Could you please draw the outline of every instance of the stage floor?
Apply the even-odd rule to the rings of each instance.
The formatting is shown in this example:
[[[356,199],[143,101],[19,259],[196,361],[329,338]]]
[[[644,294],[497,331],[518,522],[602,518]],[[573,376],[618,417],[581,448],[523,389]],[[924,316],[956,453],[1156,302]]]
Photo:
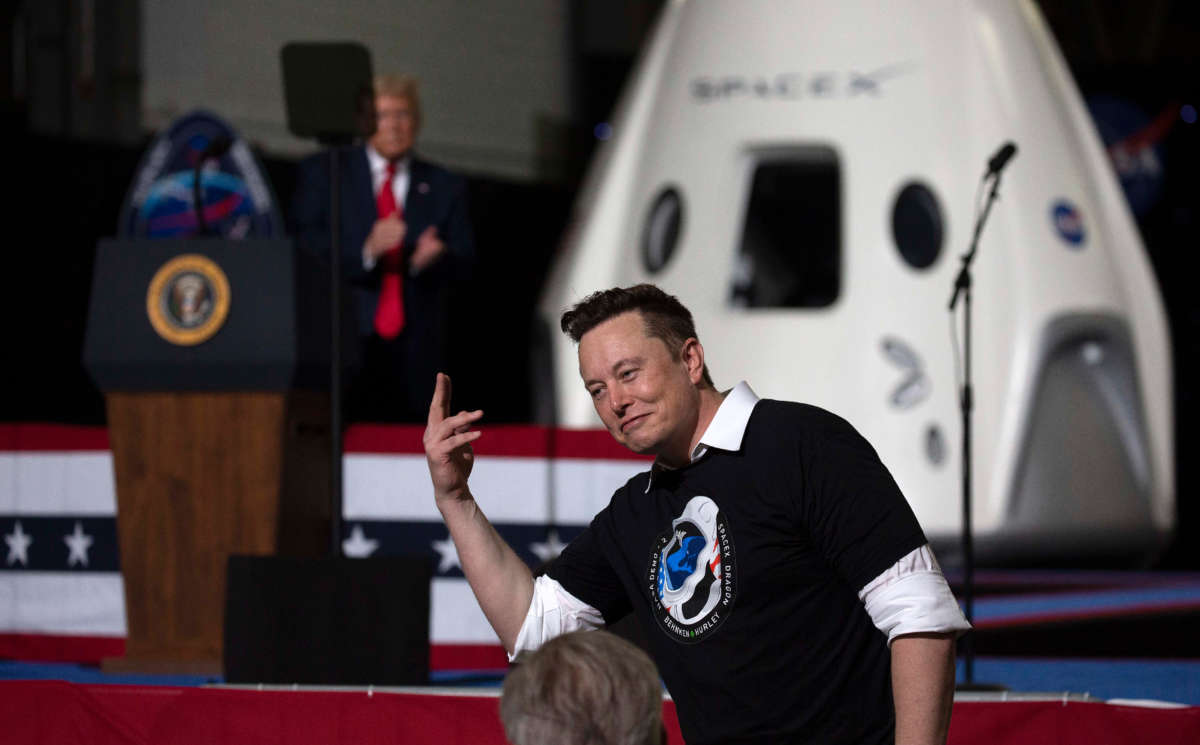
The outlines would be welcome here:
[[[1053,696],[1065,693],[1086,695],[1097,700],[1153,700],[1200,707],[1200,660],[1045,658],[1008,658],[981,656],[976,659],[974,678],[977,682],[1002,685],[1014,693],[1038,693]],[[109,684],[182,687],[222,684],[220,677],[176,675],[118,674],[105,673],[94,667],[74,664],[0,661],[0,680],[58,680],[81,684]],[[445,676],[443,683],[428,686],[432,690],[470,689],[480,691],[499,688],[502,678],[500,674],[474,674],[465,672],[460,675]],[[963,663],[959,661],[959,680],[963,678]]]
[[[433,743],[440,745],[504,745],[505,740],[499,718],[496,691],[415,689],[276,689],[79,684],[56,681],[0,681],[0,728],[5,742],[20,745],[53,742],[86,742],[92,745],[198,745],[218,742],[233,745],[403,745]],[[955,703],[948,740],[950,744],[1026,745],[1033,742],[1057,745],[1138,745],[1148,742],[1169,745],[1200,742],[1200,707],[1173,707],[1104,703],[1068,696],[1015,700],[976,694]],[[672,701],[664,700],[663,713],[669,745],[683,745]]]

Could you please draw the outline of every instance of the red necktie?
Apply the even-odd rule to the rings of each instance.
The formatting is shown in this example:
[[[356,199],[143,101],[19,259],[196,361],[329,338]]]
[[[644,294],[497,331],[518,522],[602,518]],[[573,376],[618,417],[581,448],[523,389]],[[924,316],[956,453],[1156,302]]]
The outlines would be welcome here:
[[[380,260],[382,275],[381,291],[374,321],[374,327],[379,336],[388,340],[396,338],[404,327],[403,284],[400,272],[402,255],[398,244],[382,256]],[[377,215],[381,220],[393,214],[402,219],[402,212],[396,202],[393,190],[393,180],[395,173],[395,164],[389,161],[383,184],[377,196]]]

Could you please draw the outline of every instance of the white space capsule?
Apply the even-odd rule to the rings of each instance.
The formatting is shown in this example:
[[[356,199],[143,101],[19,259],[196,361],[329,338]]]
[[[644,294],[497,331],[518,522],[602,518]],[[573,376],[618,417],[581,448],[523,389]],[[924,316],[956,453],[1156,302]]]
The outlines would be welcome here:
[[[876,446],[932,540],[953,546],[961,526],[961,425],[947,300],[971,234],[984,164],[1000,144],[1012,139],[1021,151],[1007,169],[974,266],[974,528],[980,558],[1005,561],[1148,554],[1169,536],[1175,521],[1171,362],[1163,305],[1139,235],[1086,109],[1044,20],[1030,0],[809,0],[668,1],[612,121],[612,134],[593,164],[540,306],[549,328],[547,409],[561,427],[600,426],[578,374],[576,350],[556,329],[560,312],[594,290],[650,281],[679,296],[692,311],[718,388],[746,378],[761,396],[810,402],[843,415]]]

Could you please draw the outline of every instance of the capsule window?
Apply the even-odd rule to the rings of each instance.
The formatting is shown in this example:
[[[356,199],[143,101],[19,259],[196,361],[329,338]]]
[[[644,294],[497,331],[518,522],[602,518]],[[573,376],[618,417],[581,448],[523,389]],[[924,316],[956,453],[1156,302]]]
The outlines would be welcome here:
[[[828,147],[816,147],[763,158],[755,165],[733,278],[731,300],[734,305],[748,307],[819,308],[834,304],[841,287],[840,168],[836,152]]]
[[[893,237],[898,250],[907,264],[915,269],[925,269],[934,264],[940,254],[943,241],[943,221],[938,201],[931,189],[921,182],[910,182],[901,189],[896,198],[892,214]]]
[[[642,257],[645,268],[650,273],[657,273],[667,264],[674,252],[679,239],[683,218],[683,202],[678,189],[670,185],[661,191],[653,203],[645,221],[642,238]]]

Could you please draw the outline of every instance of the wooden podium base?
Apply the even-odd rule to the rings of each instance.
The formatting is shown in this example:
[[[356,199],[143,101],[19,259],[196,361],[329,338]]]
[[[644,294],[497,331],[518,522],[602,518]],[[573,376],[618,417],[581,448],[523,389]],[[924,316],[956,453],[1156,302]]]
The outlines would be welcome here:
[[[183,392],[109,393],[106,398],[118,504],[118,537],[126,603],[127,657],[110,663],[132,671],[152,669],[221,671],[226,562],[231,554],[270,555],[281,553],[321,555],[328,545],[328,395],[296,392]]]

